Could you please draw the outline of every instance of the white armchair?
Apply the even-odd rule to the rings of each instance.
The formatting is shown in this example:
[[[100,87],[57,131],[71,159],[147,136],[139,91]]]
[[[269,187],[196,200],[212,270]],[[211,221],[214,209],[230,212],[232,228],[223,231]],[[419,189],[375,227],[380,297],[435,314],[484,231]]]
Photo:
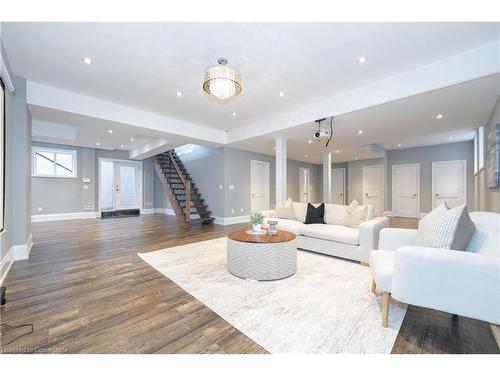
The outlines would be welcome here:
[[[390,298],[406,303],[477,319],[500,325],[500,214],[485,212],[471,212],[470,216],[476,226],[476,230],[465,251],[419,247],[414,246],[417,230],[386,228],[380,232],[379,250],[370,252],[370,265],[373,275],[372,291],[379,289],[382,294],[382,325],[387,326]]]

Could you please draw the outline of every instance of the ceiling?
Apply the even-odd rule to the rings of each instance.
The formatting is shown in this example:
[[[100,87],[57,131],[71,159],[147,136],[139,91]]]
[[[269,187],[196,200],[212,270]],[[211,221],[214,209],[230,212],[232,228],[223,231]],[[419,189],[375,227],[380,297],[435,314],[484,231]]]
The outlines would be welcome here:
[[[111,150],[115,149],[132,150],[140,146],[159,139],[163,139],[168,142],[170,148],[175,148],[193,140],[189,138],[170,134],[167,140],[165,134],[162,132],[126,124],[109,121],[93,117],[89,117],[43,107],[33,105],[29,105],[30,112],[32,116],[32,139],[35,141],[104,149]]]
[[[333,157],[334,162],[341,162],[350,160],[376,158],[381,156],[362,146],[375,144],[389,150],[472,140],[474,135],[473,129],[486,124],[500,95],[500,73],[490,76],[377,106],[339,116],[333,119],[334,137],[328,149],[334,152]],[[233,143],[228,146],[270,155],[274,154],[274,139],[278,136],[286,136],[288,140],[287,152],[288,158],[318,164],[322,163],[322,153],[325,147],[314,140],[313,133],[316,129],[315,123],[308,123],[296,127]],[[439,114],[444,116],[440,119],[435,118]],[[357,134],[360,129],[363,134]]]
[[[258,23],[2,23],[2,38],[14,73],[33,81],[214,128],[234,129],[336,94],[341,93],[482,45],[498,40],[499,23]],[[210,99],[201,89],[203,70],[216,62],[219,56],[228,57],[229,64],[241,70],[243,91],[240,96],[224,105]],[[81,60],[84,56],[94,60],[93,65],[84,65]],[[359,56],[367,56],[367,62],[361,65],[356,62]],[[394,140],[382,138],[376,142],[390,142]],[[179,98],[176,91],[180,91],[184,94]]]

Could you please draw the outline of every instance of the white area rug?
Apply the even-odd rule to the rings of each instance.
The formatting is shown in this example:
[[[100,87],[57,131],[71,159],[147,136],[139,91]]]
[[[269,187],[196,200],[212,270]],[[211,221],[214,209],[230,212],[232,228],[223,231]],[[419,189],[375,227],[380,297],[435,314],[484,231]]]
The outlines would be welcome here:
[[[234,277],[226,269],[226,237],[137,255],[211,309],[229,323],[271,353],[390,353],[406,311],[406,305],[395,302],[391,304],[388,329],[381,326],[381,297],[370,292],[371,276],[369,268],[356,263],[314,253],[298,251],[298,272],[292,277],[279,281],[251,282]]]

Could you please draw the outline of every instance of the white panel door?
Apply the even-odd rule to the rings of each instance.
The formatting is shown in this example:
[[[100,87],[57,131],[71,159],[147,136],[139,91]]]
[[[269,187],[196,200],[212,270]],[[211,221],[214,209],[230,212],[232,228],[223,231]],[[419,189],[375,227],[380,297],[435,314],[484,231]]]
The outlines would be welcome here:
[[[465,203],[466,201],[466,160],[459,160],[457,161],[435,162],[432,163],[432,186],[433,208],[437,207],[440,203],[446,202],[448,207],[452,208]]]
[[[419,164],[408,164],[404,165],[392,165],[392,210],[395,216],[413,218],[418,218],[419,208]]]
[[[269,163],[255,160],[251,160],[251,211],[261,211],[269,209],[270,185],[270,167]]]
[[[133,163],[125,163],[115,162],[115,190],[116,194],[115,198],[116,206],[116,210],[131,209],[135,209],[140,208],[140,189],[139,168]]]
[[[345,203],[345,189],[346,185],[345,172],[345,168],[337,168],[332,170],[332,203],[344,205]]]
[[[384,177],[383,169],[383,165],[378,165],[374,166],[363,166],[363,204],[365,205],[369,204],[374,206],[374,214],[378,216],[383,215],[384,201],[384,185],[383,181]]]
[[[300,202],[306,203],[310,202],[310,192],[311,188],[310,183],[310,169],[308,168],[299,168],[299,196]]]

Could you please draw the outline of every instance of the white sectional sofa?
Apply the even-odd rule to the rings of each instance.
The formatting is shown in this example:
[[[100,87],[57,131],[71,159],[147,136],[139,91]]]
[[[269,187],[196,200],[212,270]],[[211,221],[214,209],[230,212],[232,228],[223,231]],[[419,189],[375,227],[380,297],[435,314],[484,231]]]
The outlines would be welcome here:
[[[373,218],[373,206],[368,206],[368,220],[361,223],[357,228],[350,227],[344,225],[347,212],[349,206],[345,205],[329,204],[325,204],[325,212],[324,219],[326,224],[304,224],[307,210],[307,203],[292,202],[295,219],[285,219],[274,217],[274,210],[264,211],[265,218],[265,224],[269,220],[276,220],[278,223],[278,229],[287,230],[297,235],[298,244],[298,248],[357,261],[364,263],[368,263],[368,255],[371,250],[377,249],[379,237],[379,232],[384,228],[389,227],[389,219],[385,217],[377,217]]]

